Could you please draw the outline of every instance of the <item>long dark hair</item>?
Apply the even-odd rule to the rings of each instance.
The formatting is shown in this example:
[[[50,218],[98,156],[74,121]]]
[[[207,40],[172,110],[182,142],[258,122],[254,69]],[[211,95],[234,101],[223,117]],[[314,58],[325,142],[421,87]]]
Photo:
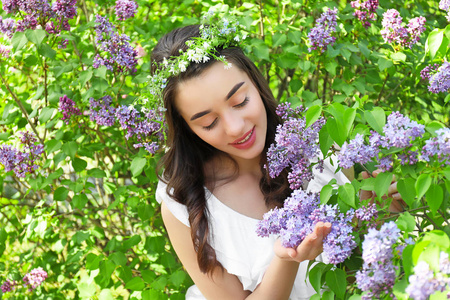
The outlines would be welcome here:
[[[179,83],[198,76],[217,61],[211,60],[205,63],[191,63],[186,71],[169,79],[163,93],[163,98],[166,111],[166,120],[168,128],[167,142],[168,150],[160,161],[159,169],[163,168],[162,180],[167,183],[167,192],[173,199],[187,206],[192,238],[197,255],[198,264],[201,271],[210,274],[216,266],[221,266],[216,258],[214,249],[210,245],[208,241],[209,234],[208,213],[206,202],[204,165],[215,156],[223,153],[208,144],[193,133],[175,107],[175,99]],[[267,133],[264,154],[274,139],[277,125],[281,122],[275,112],[277,103],[265,79],[251,60],[237,47],[217,48],[218,55],[222,55],[235,66],[247,74],[260,93],[267,115]],[[163,59],[179,55],[179,49],[187,50],[186,41],[199,35],[199,25],[191,25],[173,30],[161,38],[152,53],[151,58],[154,72],[157,63],[161,63]],[[260,181],[260,188],[264,195],[267,206],[281,206],[290,191],[285,174],[275,179],[270,178],[264,167],[267,161],[266,156],[262,155],[260,165],[263,176]]]

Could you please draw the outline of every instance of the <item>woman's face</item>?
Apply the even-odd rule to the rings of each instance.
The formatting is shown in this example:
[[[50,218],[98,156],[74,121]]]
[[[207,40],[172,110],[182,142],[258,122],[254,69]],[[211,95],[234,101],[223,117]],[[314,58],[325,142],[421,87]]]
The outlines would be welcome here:
[[[259,158],[264,148],[267,128],[267,118],[265,108],[259,92],[246,73],[234,66],[225,70],[223,62],[217,62],[207,69],[199,76],[180,83],[178,87],[175,102],[176,108],[194,133],[207,143],[219,150],[227,153],[236,160]]]

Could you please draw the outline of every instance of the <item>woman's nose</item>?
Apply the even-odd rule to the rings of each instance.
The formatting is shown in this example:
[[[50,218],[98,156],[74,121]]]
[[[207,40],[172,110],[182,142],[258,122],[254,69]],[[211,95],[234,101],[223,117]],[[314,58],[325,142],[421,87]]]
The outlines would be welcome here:
[[[235,112],[230,112],[223,116],[224,123],[225,129],[226,134],[232,137],[239,137],[243,134],[245,129],[244,126],[245,123],[244,118],[242,118],[238,112],[234,111]]]

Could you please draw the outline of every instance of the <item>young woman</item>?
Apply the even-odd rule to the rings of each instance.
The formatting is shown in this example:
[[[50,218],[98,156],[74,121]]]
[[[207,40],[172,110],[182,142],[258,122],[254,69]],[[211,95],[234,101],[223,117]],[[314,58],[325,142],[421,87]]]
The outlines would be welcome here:
[[[331,224],[318,223],[313,232],[295,249],[284,248],[276,238],[260,238],[255,233],[257,222],[272,208],[283,205],[284,199],[291,193],[284,173],[276,179],[270,179],[264,168],[266,161],[265,153],[274,139],[276,128],[280,121],[275,112],[277,104],[266,82],[254,64],[236,47],[217,47],[217,54],[225,57],[230,66],[214,59],[204,62],[190,63],[184,72],[168,78],[163,94],[168,130],[168,150],[162,160],[163,174],[157,189],[156,198],[161,204],[162,216],[173,246],[180,260],[195,283],[187,292],[186,299],[307,299],[315,293],[306,278],[307,261],[316,259],[322,251],[322,240],[331,231]],[[199,36],[199,26],[193,25],[174,30],[160,39],[152,54],[152,61],[162,64],[165,59],[179,55],[181,49],[186,52],[188,48],[186,41]],[[315,174],[315,178],[308,186],[308,190],[318,191],[332,178],[336,178],[339,185],[349,181],[341,172],[335,174],[335,169],[326,161],[324,172]]]

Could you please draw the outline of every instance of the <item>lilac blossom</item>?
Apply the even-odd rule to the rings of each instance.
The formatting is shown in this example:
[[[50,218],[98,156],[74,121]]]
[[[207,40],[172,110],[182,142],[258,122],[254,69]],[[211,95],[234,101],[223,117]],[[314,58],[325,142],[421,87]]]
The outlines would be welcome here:
[[[436,131],[437,136],[425,141],[425,146],[424,146],[421,158],[426,161],[430,161],[430,156],[436,156],[437,160],[442,163],[444,162],[448,165],[450,165],[450,128],[442,128]]]
[[[402,148],[407,147],[412,145],[412,140],[416,139],[414,138],[421,137],[425,132],[425,126],[409,119],[398,112],[393,112],[388,116],[386,125],[384,126],[383,131],[385,135],[384,139],[385,145],[388,149],[392,147]]]
[[[335,9],[330,9],[323,13],[316,21],[316,26],[312,28],[308,35],[308,39],[311,46],[308,50],[309,51],[318,49],[322,52],[324,52],[330,44],[333,45],[336,39],[336,37],[330,35],[336,31],[337,21],[337,8],[333,8]]]
[[[94,62],[93,67],[97,69],[100,65],[104,65],[108,70],[122,72],[128,71],[133,74],[136,70],[137,60],[137,52],[129,43],[130,39],[127,35],[123,34],[120,35],[116,33],[111,23],[104,17],[97,15],[95,21],[99,24],[95,27],[96,31],[96,41],[99,45],[100,49],[106,53],[102,55],[98,54],[94,57]]]
[[[450,22],[450,1],[448,0],[441,0],[439,3],[439,8],[446,11],[447,12],[447,16],[446,17],[449,22]]]
[[[35,136],[28,132],[21,132],[20,142],[24,150],[20,150],[10,145],[6,145],[0,146],[0,162],[4,167],[6,172],[13,171],[17,177],[23,178],[29,173],[34,173],[39,166],[37,162],[40,158],[43,153],[43,145],[41,144],[36,145],[37,140]]]
[[[275,208],[264,215],[262,220],[258,224],[256,231],[259,236],[266,237],[272,234],[279,234],[283,246],[295,248],[300,244],[307,235],[313,232],[315,225],[319,222],[329,222],[332,224],[331,231],[324,239],[324,253],[329,259],[330,263],[336,264],[342,262],[351,255],[352,250],[357,246],[353,240],[351,222],[353,215],[353,210],[348,211],[347,214],[340,213],[337,206],[325,205],[319,206],[319,193],[308,193],[302,190],[294,190],[290,197],[286,199],[283,208]]]
[[[400,236],[400,231],[394,222],[390,222],[382,225],[379,231],[374,228],[369,228],[368,233],[366,234],[362,243],[362,257],[364,262],[361,270],[357,272],[356,277],[358,288],[368,293],[363,295],[362,299],[380,299],[387,295],[391,295],[392,288],[395,282],[396,275],[395,273],[396,269],[392,261],[394,257],[393,252],[393,247]]]
[[[138,7],[138,5],[135,1],[131,0],[116,0],[115,11],[116,14],[119,20],[126,20],[126,19],[134,17]]]
[[[17,282],[13,280],[14,281],[12,281],[8,279],[1,285],[0,289],[1,289],[3,293],[10,292],[14,289],[17,284]]]
[[[374,166],[380,169],[384,172],[389,171],[392,169],[393,165],[393,159],[392,155],[388,155],[380,158],[377,165]]]
[[[450,63],[445,61],[437,70],[436,73],[429,78],[429,88],[428,86],[429,91],[433,92],[434,93],[444,92],[448,92],[450,88]]]
[[[369,20],[375,20],[376,16],[376,9],[377,9],[379,5],[379,1],[377,0],[366,0],[368,1],[354,0],[356,1],[351,1],[351,6],[355,9],[354,16],[358,18],[363,24],[364,27],[366,28],[370,27],[371,24]]]
[[[420,260],[414,268],[414,274],[409,276],[409,284],[405,291],[412,299],[417,300],[424,300],[428,299],[428,297],[436,292],[444,292],[448,287],[450,283],[450,279],[447,275],[449,274],[441,271],[435,273],[426,262]],[[441,258],[446,255],[448,261],[448,254],[441,252],[440,256]]]
[[[345,142],[342,146],[341,150],[338,155],[339,165],[344,168],[348,168],[352,167],[355,163],[364,164],[368,162],[379,153],[378,148],[372,145],[365,145],[363,135],[357,134],[354,139],[349,142],[350,143]]]
[[[0,59],[3,58],[9,58],[10,49],[5,46],[0,44]]]
[[[63,116],[62,120],[66,120],[66,124],[70,123],[69,122],[69,119],[74,115],[81,115],[81,112],[79,108],[77,108],[75,102],[71,99],[66,96],[68,95],[65,95],[59,98],[59,111],[61,111],[63,115]]]
[[[97,100],[90,98],[89,102],[91,107],[90,114],[90,119],[96,123],[101,126],[112,126],[115,121],[115,115],[116,109],[112,105],[112,97],[107,95]]]
[[[160,149],[160,145],[156,142],[149,142],[145,143],[138,143],[133,145],[135,149],[136,148],[139,148],[144,147],[150,154],[154,154]]]
[[[161,128],[162,114],[156,112],[152,110],[145,110],[143,114],[137,111],[134,107],[123,105],[116,110],[115,116],[120,124],[122,129],[126,131],[125,139],[129,139],[130,137],[134,137],[139,141],[156,133],[160,139],[163,139]],[[150,150],[151,149],[150,145],[147,146]],[[143,143],[144,148],[146,146]]]
[[[65,19],[73,19],[77,14],[76,3],[78,2],[75,0],[56,0],[52,7],[52,11],[58,16]]]
[[[429,80],[432,76],[438,70],[439,66],[439,64],[435,64],[433,65],[429,65],[422,69],[420,73],[421,78],[424,80]]]
[[[32,270],[23,277],[23,280],[26,287],[27,285],[29,290],[33,290],[43,283],[43,282],[48,276],[47,272],[40,267],[39,267]]]
[[[288,106],[282,106],[278,112],[283,115],[286,115],[284,123],[279,125],[276,130],[275,141],[269,148],[267,153],[268,159],[268,163],[266,167],[269,171],[269,175],[273,178],[277,177],[285,168],[292,168],[288,178],[291,189],[298,189],[305,183],[309,182],[313,177],[311,166],[311,159],[315,158],[319,155],[318,134],[325,121],[322,117],[306,129],[306,122],[304,118],[288,117],[290,115],[298,113],[299,109],[293,109]],[[324,163],[319,160],[318,169]]]
[[[397,10],[393,9],[389,9],[383,14],[383,18],[382,23],[383,28],[380,32],[384,40],[389,43],[393,43],[411,48],[414,44],[418,42],[421,34],[425,31],[425,26],[426,19],[423,17],[419,17],[411,19],[408,24],[406,29],[402,24],[402,18]]]
[[[0,15],[0,32],[7,36],[8,38],[12,38],[13,35],[16,30],[17,25],[15,20],[11,18],[9,18],[3,19]]]
[[[363,206],[355,211],[355,217],[363,221],[372,221],[377,219],[378,215],[378,213],[377,208],[375,203],[373,203],[365,206]]]

